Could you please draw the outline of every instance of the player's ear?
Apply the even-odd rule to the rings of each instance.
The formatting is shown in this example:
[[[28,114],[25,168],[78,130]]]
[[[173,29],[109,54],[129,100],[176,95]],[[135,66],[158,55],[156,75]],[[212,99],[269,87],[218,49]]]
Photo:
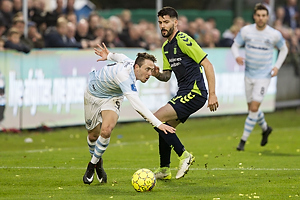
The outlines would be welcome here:
[[[174,24],[176,28],[178,25],[178,19],[174,18]]]

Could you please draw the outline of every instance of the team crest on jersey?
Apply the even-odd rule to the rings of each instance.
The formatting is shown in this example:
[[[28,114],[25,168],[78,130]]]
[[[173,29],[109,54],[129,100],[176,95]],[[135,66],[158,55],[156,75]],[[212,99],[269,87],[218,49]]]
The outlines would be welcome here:
[[[137,91],[137,89],[135,85],[136,84],[131,84],[131,90],[133,91]]]
[[[267,39],[266,38],[265,43],[268,45],[272,45],[272,44],[271,40]]]

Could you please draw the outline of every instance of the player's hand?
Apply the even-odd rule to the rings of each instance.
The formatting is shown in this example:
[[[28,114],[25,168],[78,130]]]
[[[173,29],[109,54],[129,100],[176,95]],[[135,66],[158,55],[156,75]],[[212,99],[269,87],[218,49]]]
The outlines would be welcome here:
[[[163,131],[164,131],[165,134],[168,134],[168,132],[171,133],[175,133],[176,129],[174,127],[164,124],[160,124],[162,125],[158,126],[158,130],[159,129]]]
[[[158,76],[160,72],[159,71],[159,67],[155,65],[151,75],[155,77],[157,77]]]
[[[210,94],[209,96],[208,105],[207,107],[209,108],[211,112],[212,112],[216,111],[219,106],[217,97],[214,93],[213,95]]]
[[[276,67],[274,67],[271,72],[271,77],[277,76],[278,72],[278,68]]]
[[[240,57],[238,57],[237,56],[236,61],[239,65],[244,65],[244,58]]]
[[[101,49],[99,50],[96,48],[94,48],[95,52],[95,54],[101,57],[101,58],[97,60],[97,62],[99,61],[103,61],[107,60],[107,57],[110,52],[107,48],[105,44],[103,43],[102,42],[103,47],[99,44],[96,45]]]

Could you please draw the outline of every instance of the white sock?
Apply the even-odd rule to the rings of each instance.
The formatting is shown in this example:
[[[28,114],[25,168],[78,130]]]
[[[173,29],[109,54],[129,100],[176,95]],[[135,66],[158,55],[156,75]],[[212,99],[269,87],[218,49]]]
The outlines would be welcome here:
[[[96,142],[96,144],[93,156],[91,162],[91,163],[96,164],[102,156],[105,151],[106,150],[108,145],[110,141],[110,138],[104,138],[100,136],[99,136]]]
[[[266,131],[267,129],[267,124],[264,117],[264,113],[263,112],[259,110],[257,123],[258,123],[263,131]]]
[[[89,147],[89,151],[92,156],[94,154],[95,144],[96,146],[96,141],[92,142],[89,140],[89,136],[87,136],[87,142]]]
[[[255,112],[249,111],[249,113],[246,119],[244,126],[244,130],[243,135],[241,139],[245,141],[247,141],[247,140],[251,133],[257,121],[258,117],[258,112]]]

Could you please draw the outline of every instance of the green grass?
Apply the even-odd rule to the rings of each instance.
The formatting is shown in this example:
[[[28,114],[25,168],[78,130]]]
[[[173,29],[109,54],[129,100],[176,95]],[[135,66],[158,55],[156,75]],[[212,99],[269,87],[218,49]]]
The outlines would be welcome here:
[[[174,178],[177,171],[178,160],[176,154],[172,151],[171,170],[174,177],[170,181],[158,181],[153,191],[144,193],[135,192],[131,184],[131,176],[137,169],[144,168],[155,169],[159,164],[157,135],[149,124],[144,122],[118,124],[113,132],[110,145],[104,155],[104,166],[108,175],[108,184],[97,183],[97,179],[90,185],[83,185],[82,178],[90,158],[86,141],[87,133],[83,126],[57,129],[51,132],[23,132],[19,134],[0,133],[0,199],[98,199],[176,199],[180,200],[191,199],[211,200],[215,199],[265,199],[269,200],[300,199],[300,113],[293,109],[264,114],[273,131],[266,147],[260,147],[261,133],[260,129],[257,125],[248,140],[243,153],[235,150],[241,136],[246,115],[205,118],[193,118],[177,128],[177,133],[188,151],[192,151],[196,158],[196,161],[186,176],[178,181]],[[24,139],[29,137],[33,139],[33,143],[25,143]]]

